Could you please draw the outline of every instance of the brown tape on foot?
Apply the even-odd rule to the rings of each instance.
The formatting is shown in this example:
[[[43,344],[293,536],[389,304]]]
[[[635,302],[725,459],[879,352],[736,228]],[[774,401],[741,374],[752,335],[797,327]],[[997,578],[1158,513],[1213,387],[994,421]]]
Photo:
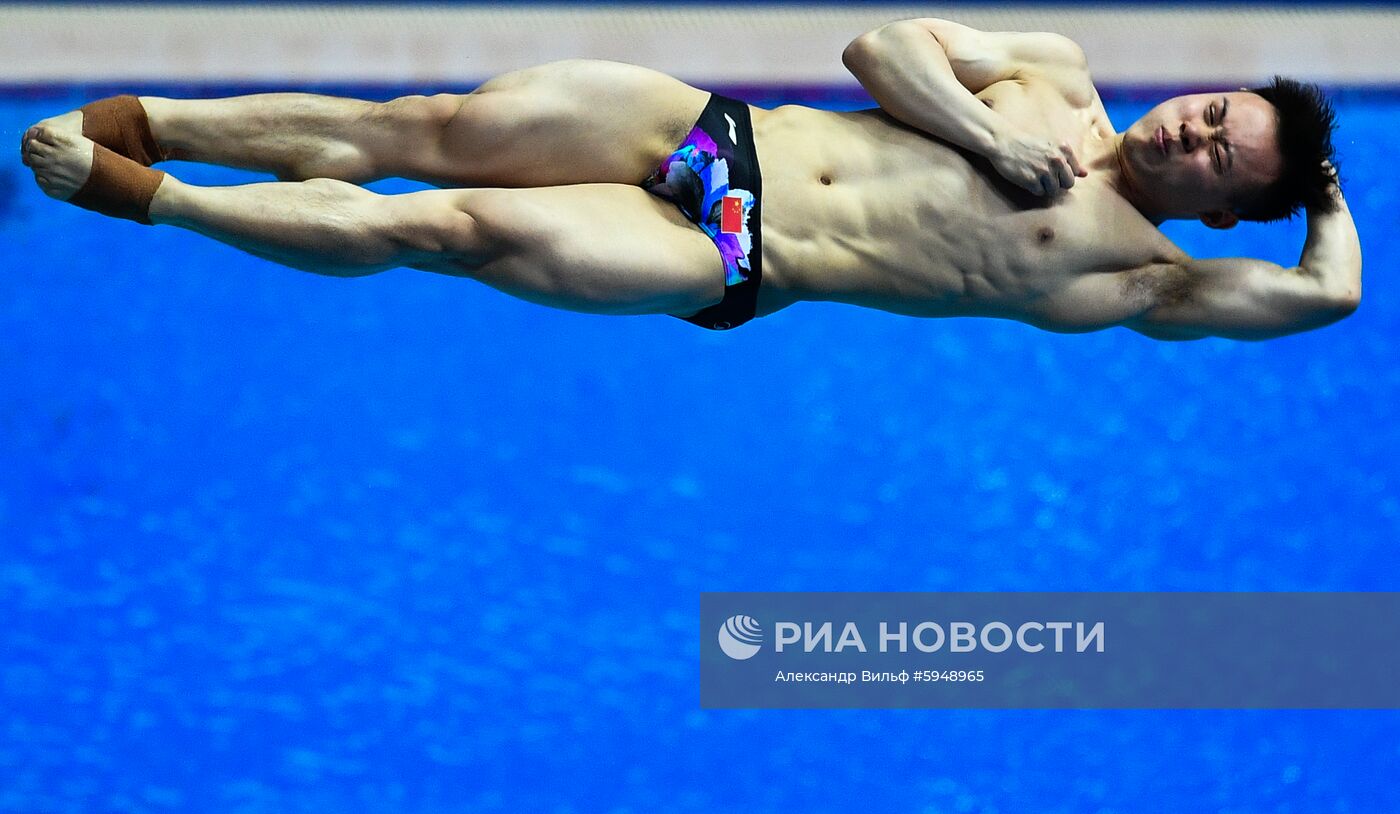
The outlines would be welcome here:
[[[109,216],[128,219],[150,225],[149,210],[155,193],[165,176],[164,172],[145,167],[99,144],[94,144],[92,169],[86,184],[67,202]]]
[[[84,114],[82,131],[84,136],[103,146],[144,166],[168,159],[168,154],[159,147],[153,136],[145,109],[135,95],[121,95],[92,102],[79,108]]]

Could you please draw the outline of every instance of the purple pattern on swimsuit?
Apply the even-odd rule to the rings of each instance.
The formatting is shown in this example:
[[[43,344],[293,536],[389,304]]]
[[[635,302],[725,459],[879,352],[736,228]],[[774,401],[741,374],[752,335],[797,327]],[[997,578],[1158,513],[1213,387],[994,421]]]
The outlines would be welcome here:
[[[729,187],[729,164],[732,154],[728,149],[721,149],[710,135],[697,126],[690,133],[679,148],[660,164],[656,171],[641,184],[643,188],[677,205],[685,216],[700,227],[719,249],[725,265],[726,287],[748,280],[750,268],[749,253],[753,250],[748,220],[755,200],[749,191]],[[742,220],[740,232],[734,233],[720,231],[724,197],[735,197],[742,201]]]

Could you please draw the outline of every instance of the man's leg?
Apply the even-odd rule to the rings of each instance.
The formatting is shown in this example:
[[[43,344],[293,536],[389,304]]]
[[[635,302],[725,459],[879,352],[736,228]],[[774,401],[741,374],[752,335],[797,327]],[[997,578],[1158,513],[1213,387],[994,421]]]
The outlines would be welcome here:
[[[140,97],[156,141],[171,158],[267,172],[287,181],[318,177],[333,178],[361,184],[389,175],[373,163],[377,152],[387,152],[388,145],[399,144],[406,151],[421,151],[456,107],[455,96],[414,96],[386,103],[303,93],[271,93],[218,99],[176,99]]]
[[[403,266],[477,279],[514,296],[555,307],[594,313],[628,314],[665,313],[690,314],[723,298],[723,265],[715,247],[670,205],[631,185],[597,184],[531,189],[476,189],[434,190],[387,197],[332,178],[228,187],[198,187],[166,175],[150,201],[149,220],[190,229],[269,260],[303,270],[338,276],[358,276]],[[25,158],[45,192],[65,201],[86,183],[92,163],[93,142],[71,132],[43,128],[31,139]]]
[[[298,93],[280,93],[207,100],[140,97],[157,144],[173,158],[270,172],[285,180],[327,177],[360,184],[386,177],[406,177],[446,187],[479,186],[516,187],[602,182],[635,184],[645,178],[688,132],[709,95],[663,74],[633,65],[589,60],[568,60],[512,72],[490,80],[468,95],[406,96],[383,103]],[[56,117],[60,128],[80,125]]]
[[[475,279],[521,299],[567,310],[605,314],[693,313],[720,300],[723,294],[723,264],[713,245],[694,227],[673,217],[674,209],[634,187],[607,184],[521,189],[438,190],[387,196],[332,179],[214,188],[196,187],[168,177],[152,201],[151,221],[188,228],[259,256],[309,272],[354,277],[401,266]]]

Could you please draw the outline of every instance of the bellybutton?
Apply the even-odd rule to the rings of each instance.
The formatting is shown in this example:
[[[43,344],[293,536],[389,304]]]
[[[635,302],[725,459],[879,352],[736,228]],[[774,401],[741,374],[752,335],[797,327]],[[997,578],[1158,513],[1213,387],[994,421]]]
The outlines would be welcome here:
[[[732,327],[731,323],[723,321],[712,324],[715,330],[724,330],[728,329]]]

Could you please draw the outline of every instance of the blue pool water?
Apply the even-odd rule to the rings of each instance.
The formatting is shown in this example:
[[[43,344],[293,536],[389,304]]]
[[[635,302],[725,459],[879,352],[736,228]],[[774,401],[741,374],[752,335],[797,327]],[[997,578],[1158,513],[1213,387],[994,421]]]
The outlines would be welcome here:
[[[993,320],[920,321],[832,305],[801,305],[723,335],[662,317],[610,318],[546,311],[465,281],[402,270],[349,282],[280,269],[189,233],[104,219],[44,198],[11,149],[0,176],[0,732],[0,811],[568,811],[1291,812],[1399,811],[1400,712],[701,711],[698,700],[698,592],[714,590],[1400,590],[1400,436],[1391,409],[1400,395],[1397,200],[1390,146],[1400,121],[1396,94],[1341,94],[1339,152],[1366,251],[1366,297],[1357,315],[1326,330],[1266,343],[1156,343],[1124,330],[1065,337]],[[1184,226],[1171,232],[1190,252],[1295,261],[1303,233],[1301,223],[1214,234]],[[0,97],[0,134],[16,145],[24,125],[108,91],[53,89]],[[186,181],[236,184],[251,174],[176,164]],[[1149,105],[1135,93],[1115,94],[1109,110],[1120,127]],[[748,98],[774,103],[782,93],[749,89]]]

